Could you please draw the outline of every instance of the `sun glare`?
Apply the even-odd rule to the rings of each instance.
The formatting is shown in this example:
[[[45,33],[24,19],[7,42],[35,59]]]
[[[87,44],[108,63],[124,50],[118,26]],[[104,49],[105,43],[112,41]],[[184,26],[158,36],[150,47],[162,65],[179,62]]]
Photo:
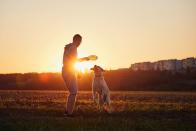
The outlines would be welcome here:
[[[75,69],[80,72],[85,73],[89,72],[91,67],[93,67],[93,63],[89,62],[77,62],[75,65]]]

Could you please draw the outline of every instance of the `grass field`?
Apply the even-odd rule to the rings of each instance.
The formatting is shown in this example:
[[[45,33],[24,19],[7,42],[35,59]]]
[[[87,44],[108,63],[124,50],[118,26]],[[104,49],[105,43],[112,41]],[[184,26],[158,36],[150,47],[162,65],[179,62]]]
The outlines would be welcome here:
[[[75,109],[76,118],[64,118],[63,113],[65,108],[67,92],[59,91],[0,91],[0,131],[7,131],[12,130],[23,131],[73,131],[98,131],[96,130],[111,131],[142,130],[157,131],[171,131],[175,130],[182,131],[194,131],[196,128],[196,93],[186,92],[113,92],[111,94],[113,113],[109,115],[99,111],[96,107],[91,98],[91,92],[79,92]]]

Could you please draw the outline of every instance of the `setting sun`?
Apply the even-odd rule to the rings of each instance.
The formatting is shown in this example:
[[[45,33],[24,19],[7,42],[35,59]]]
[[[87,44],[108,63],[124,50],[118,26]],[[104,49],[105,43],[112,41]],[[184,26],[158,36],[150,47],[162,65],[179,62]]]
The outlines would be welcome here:
[[[89,72],[91,67],[93,67],[93,63],[88,61],[89,62],[77,62],[74,66],[77,71],[84,73]]]

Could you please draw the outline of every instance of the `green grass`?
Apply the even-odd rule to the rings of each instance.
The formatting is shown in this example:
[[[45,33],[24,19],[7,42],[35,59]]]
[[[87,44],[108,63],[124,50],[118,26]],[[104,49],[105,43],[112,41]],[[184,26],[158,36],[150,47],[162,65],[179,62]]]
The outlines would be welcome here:
[[[194,131],[196,128],[196,93],[182,92],[112,92],[111,94],[113,113],[109,115],[99,111],[93,103],[91,99],[91,92],[79,92],[75,110],[76,117],[72,118],[64,118],[63,113],[65,108],[67,92],[58,91],[0,91],[0,131],[45,131],[94,131],[102,130],[101,131],[133,131],[137,130],[158,131],[156,130],[165,131],[177,130],[180,131]]]

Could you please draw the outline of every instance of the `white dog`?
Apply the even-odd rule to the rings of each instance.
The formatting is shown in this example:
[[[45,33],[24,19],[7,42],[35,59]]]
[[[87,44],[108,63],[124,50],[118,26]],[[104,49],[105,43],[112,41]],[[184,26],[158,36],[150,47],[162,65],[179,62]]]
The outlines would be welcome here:
[[[110,113],[110,92],[108,87],[104,79],[103,72],[105,71],[99,66],[96,65],[90,69],[94,71],[94,77],[92,85],[93,97],[94,102],[98,103],[99,105],[100,110],[104,109],[106,112]]]

